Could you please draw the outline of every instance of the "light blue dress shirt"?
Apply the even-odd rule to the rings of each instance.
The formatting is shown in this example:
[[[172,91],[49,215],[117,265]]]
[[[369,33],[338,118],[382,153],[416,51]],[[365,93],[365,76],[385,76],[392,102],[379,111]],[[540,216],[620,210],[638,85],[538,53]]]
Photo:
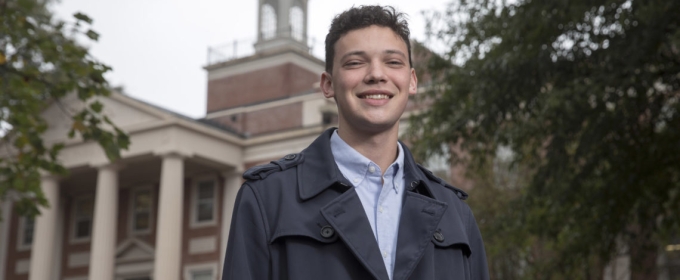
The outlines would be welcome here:
[[[403,168],[404,158],[402,145],[398,143],[398,158],[387,168],[383,176],[379,166],[358,152],[341,139],[336,130],[331,137],[331,150],[336,163],[344,177],[352,183],[361,201],[378,244],[390,279],[393,279],[394,264],[396,256],[398,230],[402,207],[404,186],[405,182]]]

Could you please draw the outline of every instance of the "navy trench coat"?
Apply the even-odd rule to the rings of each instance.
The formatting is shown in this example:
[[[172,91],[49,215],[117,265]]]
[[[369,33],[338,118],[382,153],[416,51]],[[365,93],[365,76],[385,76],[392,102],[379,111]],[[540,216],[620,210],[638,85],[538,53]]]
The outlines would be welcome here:
[[[329,129],[300,154],[292,154],[266,165],[254,167],[243,175],[247,180],[239,191],[235,204],[223,271],[223,280],[278,279],[302,280],[307,279],[373,279],[388,280],[388,275],[380,251],[359,198],[350,183],[340,173],[330,150],[330,139],[333,129]],[[463,201],[468,195],[448,185],[414,162],[412,155],[404,146],[404,162],[406,186],[398,233],[394,279],[445,279],[452,280],[489,279],[482,238],[470,209]]]

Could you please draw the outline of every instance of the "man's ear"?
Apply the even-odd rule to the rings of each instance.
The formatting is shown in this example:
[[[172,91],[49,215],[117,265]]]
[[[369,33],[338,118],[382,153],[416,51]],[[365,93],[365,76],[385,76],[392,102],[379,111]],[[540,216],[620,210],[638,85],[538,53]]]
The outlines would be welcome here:
[[[417,85],[418,81],[416,73],[414,68],[411,68],[411,75],[409,87],[409,94],[413,95],[417,93]]]
[[[332,75],[327,72],[323,72],[321,76],[320,86],[326,98],[330,98],[335,97],[335,94],[333,89],[332,80]]]

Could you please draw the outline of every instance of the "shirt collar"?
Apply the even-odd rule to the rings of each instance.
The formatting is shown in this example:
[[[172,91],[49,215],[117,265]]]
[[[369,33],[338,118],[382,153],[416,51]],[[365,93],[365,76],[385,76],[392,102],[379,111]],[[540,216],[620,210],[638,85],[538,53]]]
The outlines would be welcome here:
[[[394,177],[393,181],[395,182],[394,187],[395,191],[399,194],[404,187],[404,151],[402,147],[401,143],[398,142],[397,144],[398,150],[398,154],[397,158],[394,163],[389,167],[391,168],[395,168],[394,173]]]
[[[329,128],[312,142],[309,147],[305,149],[299,154],[303,159],[297,168],[297,176],[305,180],[298,179],[298,188],[301,200],[307,200],[311,199],[326,189],[336,184],[340,187],[348,187],[352,184],[341,173],[337,165],[330,146],[330,138],[337,128]],[[405,186],[408,186],[409,190],[421,182],[429,182],[429,179],[417,165],[414,160],[412,155],[406,146],[400,142],[404,157],[403,168],[400,168],[403,172]],[[427,183],[423,184],[429,189]],[[436,198],[433,193],[431,198]]]
[[[331,152],[340,171],[345,177],[351,180],[350,178],[364,178],[372,161],[361,154],[339,137],[337,130],[335,130],[332,134],[330,141]],[[397,143],[398,153],[396,160],[387,168],[395,168],[394,173],[393,173],[396,179],[403,179],[404,153],[401,143]],[[396,189],[394,190],[398,192],[400,190]]]

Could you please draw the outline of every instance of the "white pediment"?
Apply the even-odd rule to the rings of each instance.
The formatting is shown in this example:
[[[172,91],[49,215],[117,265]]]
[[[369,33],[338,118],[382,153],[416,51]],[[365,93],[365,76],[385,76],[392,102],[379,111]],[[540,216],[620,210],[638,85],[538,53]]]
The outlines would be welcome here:
[[[93,98],[90,102],[98,101],[104,105],[103,113],[117,126],[125,131],[146,125],[172,118],[172,115],[159,109],[127,96],[116,93],[112,93],[110,97],[101,97]],[[52,103],[42,114],[48,124],[48,129],[44,134],[44,138],[48,143],[63,142],[68,139],[67,135],[73,124],[71,117],[81,110],[86,105],[75,97],[75,95],[70,95],[60,100]]]
[[[155,249],[143,241],[135,238],[130,238],[121,243],[118,247],[116,251],[116,262],[142,261],[154,259],[155,253]]]
[[[233,167],[242,164],[240,147],[243,143],[239,136],[227,131],[211,126],[181,115],[119,93],[113,93],[108,97],[97,98],[103,105],[105,114],[114,124],[127,133],[130,139],[130,146],[121,152],[122,159],[151,155],[158,155],[174,153],[190,158],[195,157],[210,161],[224,167]],[[60,142],[65,144],[65,148],[59,153],[59,161],[67,168],[86,166],[95,167],[110,163],[101,147],[97,143],[92,141],[84,142],[79,139],[68,139],[68,132],[73,124],[71,116],[82,109],[85,105],[74,96],[69,96],[57,102],[53,102],[42,114],[48,124],[48,129],[43,135],[43,139],[47,145]]]

